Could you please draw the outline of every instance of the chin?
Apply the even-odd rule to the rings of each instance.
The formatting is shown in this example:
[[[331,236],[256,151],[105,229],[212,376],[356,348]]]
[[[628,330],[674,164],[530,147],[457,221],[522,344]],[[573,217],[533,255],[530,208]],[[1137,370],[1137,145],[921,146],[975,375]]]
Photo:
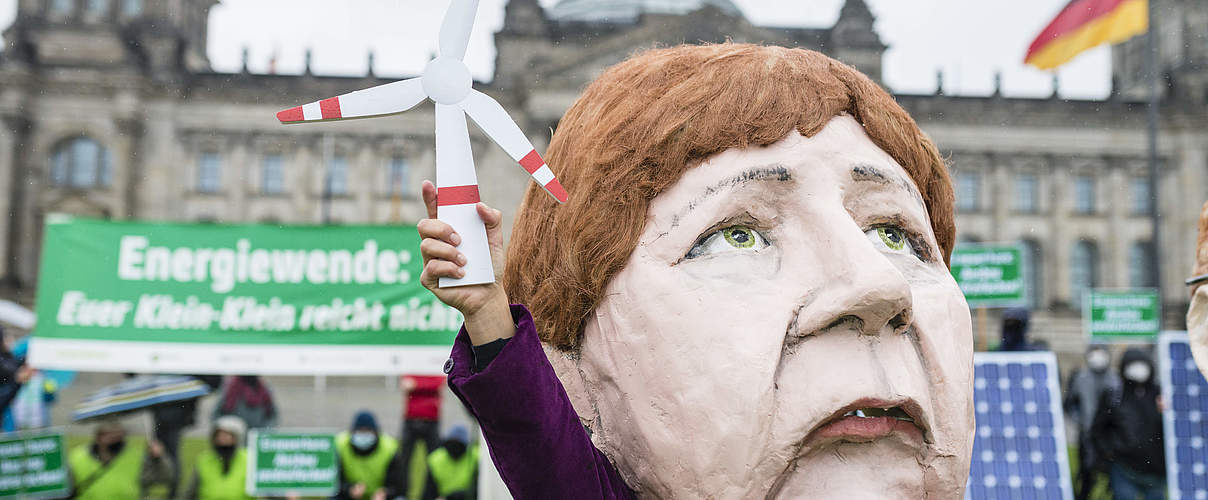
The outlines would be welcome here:
[[[796,461],[767,494],[765,498],[790,499],[923,499],[935,491],[934,485],[930,485],[926,455],[910,440],[897,439],[891,436],[870,442],[857,442],[839,441],[812,451]]]

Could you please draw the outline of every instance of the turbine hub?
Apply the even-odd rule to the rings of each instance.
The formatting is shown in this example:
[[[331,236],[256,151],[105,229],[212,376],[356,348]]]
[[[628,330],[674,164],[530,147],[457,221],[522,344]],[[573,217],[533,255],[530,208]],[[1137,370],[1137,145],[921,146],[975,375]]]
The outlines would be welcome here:
[[[464,100],[472,88],[472,77],[468,68],[462,61],[448,57],[438,57],[428,63],[424,71],[422,81],[423,88],[428,97],[440,104],[455,105]]]

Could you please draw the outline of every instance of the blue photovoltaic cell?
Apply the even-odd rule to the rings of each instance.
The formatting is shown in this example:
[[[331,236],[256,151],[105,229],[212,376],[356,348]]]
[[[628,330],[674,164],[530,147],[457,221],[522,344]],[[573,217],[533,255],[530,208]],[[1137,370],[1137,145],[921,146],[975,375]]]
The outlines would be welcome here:
[[[1050,352],[1021,352],[1017,353],[976,353],[974,360],[974,409],[976,413],[976,427],[973,453],[966,497],[970,499],[1071,500],[1072,494],[1061,407],[1055,356]]]
[[[1205,440],[1208,436],[1208,385],[1192,358],[1186,333],[1168,333],[1161,336],[1159,342],[1159,366],[1163,398],[1168,402],[1167,409],[1164,413],[1164,443],[1166,448],[1167,476],[1169,498],[1208,500],[1208,473],[1205,469],[1208,462],[1208,451],[1205,447]]]

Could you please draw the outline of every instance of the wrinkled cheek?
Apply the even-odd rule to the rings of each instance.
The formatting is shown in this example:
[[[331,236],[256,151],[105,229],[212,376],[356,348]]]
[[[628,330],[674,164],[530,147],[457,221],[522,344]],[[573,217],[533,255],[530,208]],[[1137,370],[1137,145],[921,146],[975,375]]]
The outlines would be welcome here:
[[[936,442],[926,463],[929,498],[959,498],[966,481],[972,452],[973,436],[975,428],[973,405],[973,369],[972,358],[973,348],[972,327],[968,306],[953,283],[920,293],[916,290],[916,321],[922,334],[920,338],[921,346],[928,365],[937,414],[935,432]]]

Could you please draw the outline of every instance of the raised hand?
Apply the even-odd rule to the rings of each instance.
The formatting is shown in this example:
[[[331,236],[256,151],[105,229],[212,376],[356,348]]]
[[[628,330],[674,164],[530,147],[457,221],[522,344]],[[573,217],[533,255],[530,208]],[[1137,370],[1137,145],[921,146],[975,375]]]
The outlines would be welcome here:
[[[503,268],[503,250],[502,213],[482,203],[477,204],[478,215],[484,222],[493,265],[497,279],[492,283],[445,288],[439,288],[438,283],[440,277],[459,278],[465,274],[461,267],[466,263],[465,256],[456,248],[462,239],[451,226],[437,219],[436,186],[425,180],[422,187],[422,197],[426,206],[428,218],[418,222],[418,231],[422,239],[420,248],[424,266],[420,279],[422,284],[444,303],[459,310],[466,319],[466,328],[474,345],[481,345],[500,338],[509,338],[513,336],[515,327],[512,323],[506,293],[500,283],[500,273]]]

